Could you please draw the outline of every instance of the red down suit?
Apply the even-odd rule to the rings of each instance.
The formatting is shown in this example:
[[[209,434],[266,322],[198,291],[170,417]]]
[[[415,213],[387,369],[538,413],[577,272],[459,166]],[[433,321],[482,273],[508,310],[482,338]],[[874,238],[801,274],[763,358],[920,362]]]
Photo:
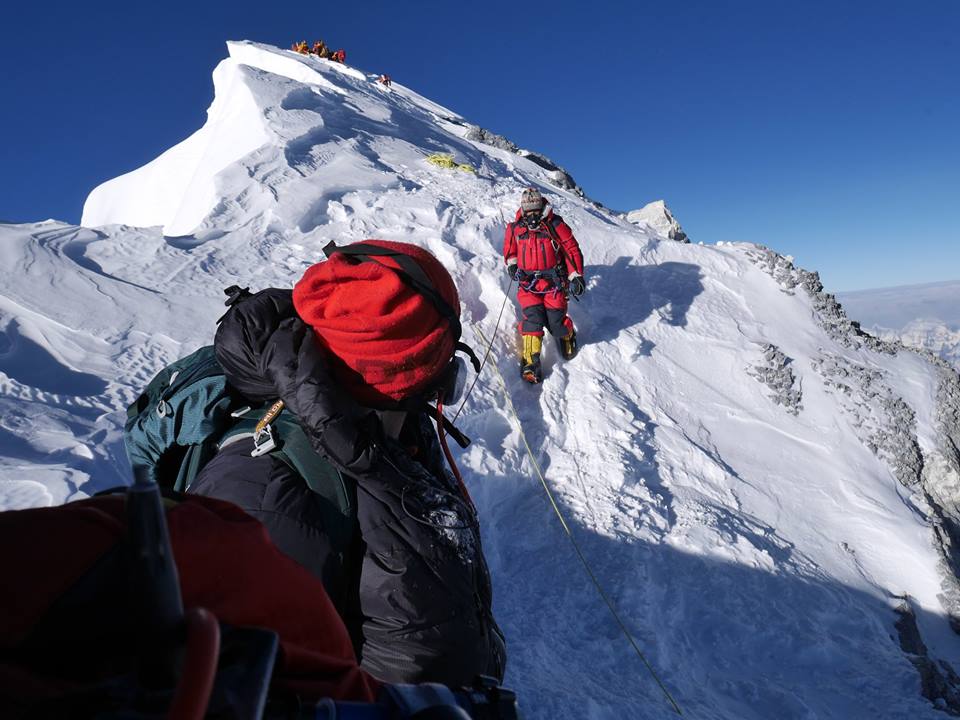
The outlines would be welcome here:
[[[522,309],[521,334],[542,336],[546,325],[555,337],[567,337],[573,331],[573,323],[567,315],[568,303],[565,288],[567,281],[583,274],[583,256],[578,242],[569,226],[547,205],[543,210],[539,224],[532,228],[523,221],[521,210],[517,211],[515,221],[508,224],[505,233],[503,256],[507,267],[518,265],[518,300]]]

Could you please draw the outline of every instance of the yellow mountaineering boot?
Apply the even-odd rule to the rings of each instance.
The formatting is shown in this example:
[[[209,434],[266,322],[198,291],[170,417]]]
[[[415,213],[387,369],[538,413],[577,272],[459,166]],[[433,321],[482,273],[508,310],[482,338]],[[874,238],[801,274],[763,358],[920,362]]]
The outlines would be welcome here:
[[[540,355],[542,348],[542,339],[540,336],[528,335],[522,335],[522,342],[521,367],[521,377],[526,381],[535,384],[540,383],[543,379],[540,359]]]
[[[576,355],[578,350],[576,330],[571,328],[569,335],[560,339],[559,342],[561,353],[565,361],[566,360],[570,360]]]

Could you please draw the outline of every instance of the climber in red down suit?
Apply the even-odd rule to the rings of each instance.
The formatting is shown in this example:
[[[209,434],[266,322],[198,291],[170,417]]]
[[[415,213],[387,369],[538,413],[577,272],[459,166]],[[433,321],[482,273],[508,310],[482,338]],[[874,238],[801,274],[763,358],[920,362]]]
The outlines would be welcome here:
[[[523,191],[515,220],[506,227],[503,255],[510,277],[518,281],[518,298],[522,311],[520,331],[522,341],[521,356],[521,375],[527,382],[536,383],[543,381],[540,358],[544,326],[557,340],[564,359],[572,359],[577,351],[577,338],[573,323],[567,314],[568,294],[578,297],[585,291],[582,253],[570,227],[552,209],[542,194],[534,187]]]

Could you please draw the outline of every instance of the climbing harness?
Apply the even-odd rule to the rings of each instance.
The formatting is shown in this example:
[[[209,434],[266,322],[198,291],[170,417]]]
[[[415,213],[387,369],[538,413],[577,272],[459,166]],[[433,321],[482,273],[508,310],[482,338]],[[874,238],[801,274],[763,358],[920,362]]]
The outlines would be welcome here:
[[[542,295],[558,294],[564,292],[564,285],[557,270],[553,269],[536,271],[526,271],[517,269],[517,278],[518,286],[523,290],[531,294]],[[539,280],[546,280],[549,284],[544,290],[537,290],[536,286]]]
[[[616,610],[612,601],[604,590],[581,549],[556,502],[554,496],[534,455],[523,429],[522,424],[510,397],[506,382],[496,363],[492,363],[504,392],[508,409],[512,414],[529,458],[548,497],[549,501],[577,555],[597,591],[607,606],[616,623],[631,645],[636,654],[654,679],[675,712],[679,715],[683,714],[678,704],[656,673]],[[483,342],[487,342],[481,330],[476,328]]]

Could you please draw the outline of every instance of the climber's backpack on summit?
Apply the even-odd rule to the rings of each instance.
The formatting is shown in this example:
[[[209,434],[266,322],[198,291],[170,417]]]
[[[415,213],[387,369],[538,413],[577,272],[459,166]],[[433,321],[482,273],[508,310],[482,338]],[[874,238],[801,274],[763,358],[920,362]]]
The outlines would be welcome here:
[[[162,488],[185,492],[205,465],[226,445],[249,440],[252,455],[272,455],[296,472],[313,491],[326,499],[324,525],[328,530],[333,547],[342,552],[350,542],[356,511],[352,482],[314,451],[295,417],[288,411],[250,407],[242,397],[231,388],[211,346],[206,346],[162,369],[128,408],[124,432],[126,452],[136,475],[146,473]]]

